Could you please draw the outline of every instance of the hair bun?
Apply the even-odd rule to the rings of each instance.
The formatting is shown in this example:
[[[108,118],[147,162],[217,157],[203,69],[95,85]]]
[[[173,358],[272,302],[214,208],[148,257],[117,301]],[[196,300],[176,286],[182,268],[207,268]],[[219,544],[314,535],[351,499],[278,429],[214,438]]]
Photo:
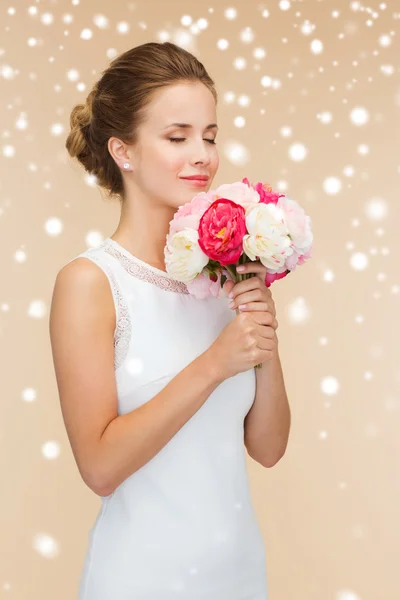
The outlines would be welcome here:
[[[93,168],[93,161],[91,160],[90,143],[88,132],[92,119],[92,107],[95,90],[92,90],[88,96],[85,104],[79,104],[74,107],[70,115],[70,132],[66,141],[66,147],[71,157],[76,157],[83,165],[87,171],[91,172]]]

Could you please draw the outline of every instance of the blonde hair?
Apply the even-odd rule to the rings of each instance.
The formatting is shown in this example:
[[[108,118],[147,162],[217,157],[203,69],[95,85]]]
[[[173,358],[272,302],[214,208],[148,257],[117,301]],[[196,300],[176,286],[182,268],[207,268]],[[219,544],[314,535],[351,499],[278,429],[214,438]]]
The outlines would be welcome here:
[[[89,93],[85,104],[77,104],[70,113],[70,132],[66,140],[66,147],[70,156],[77,159],[84,167],[87,172],[94,175],[99,186],[108,192],[108,197],[118,197],[120,201],[124,201],[124,189],[121,171],[108,150],[108,140],[112,137],[116,137],[125,143],[133,145],[138,141],[138,128],[146,119],[146,109],[156,91],[169,85],[185,82],[202,82],[212,93],[217,104],[218,98],[214,83],[201,62],[188,51],[170,42],[161,43],[151,42],[130,49],[113,60]]]

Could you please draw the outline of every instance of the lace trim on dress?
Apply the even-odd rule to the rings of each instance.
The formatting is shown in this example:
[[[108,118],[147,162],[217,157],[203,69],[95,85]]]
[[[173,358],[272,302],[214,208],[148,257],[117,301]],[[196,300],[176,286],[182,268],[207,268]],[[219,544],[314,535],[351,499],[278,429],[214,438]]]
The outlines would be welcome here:
[[[108,276],[112,287],[114,297],[115,297],[118,309],[116,315],[116,328],[114,334],[114,370],[117,370],[123,362],[128,352],[130,343],[132,326],[128,307],[120,290],[115,277],[111,270],[105,266],[103,262],[95,255],[90,255],[91,259],[98,263],[100,267],[106,270]]]
[[[133,276],[144,281],[151,283],[164,290],[178,293],[189,294],[189,292],[185,283],[178,281],[154,272],[145,265],[135,261],[133,257],[131,258],[126,256],[120,252],[114,246],[106,245],[104,251],[108,253],[118,260],[126,271]]]

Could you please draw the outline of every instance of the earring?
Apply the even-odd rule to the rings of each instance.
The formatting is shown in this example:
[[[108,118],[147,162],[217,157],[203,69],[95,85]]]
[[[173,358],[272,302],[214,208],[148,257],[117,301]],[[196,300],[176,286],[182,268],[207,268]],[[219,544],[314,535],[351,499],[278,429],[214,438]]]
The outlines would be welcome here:
[[[124,163],[124,165],[123,165],[125,169],[129,169],[130,168],[130,164],[128,163]]]

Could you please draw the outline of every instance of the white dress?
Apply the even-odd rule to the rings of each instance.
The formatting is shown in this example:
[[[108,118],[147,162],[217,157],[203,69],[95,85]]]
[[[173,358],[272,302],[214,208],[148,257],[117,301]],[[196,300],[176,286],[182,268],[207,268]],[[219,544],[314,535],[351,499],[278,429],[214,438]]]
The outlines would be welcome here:
[[[80,582],[78,600],[267,600],[266,553],[250,495],[244,441],[244,419],[253,404],[255,393],[255,373],[253,368],[226,379],[216,388],[206,401],[156,456],[120,484],[112,494],[101,498],[102,505],[88,536],[88,546]],[[107,238],[100,246],[88,249],[78,256],[94,261],[108,276],[116,311],[116,327],[114,335],[115,365],[119,415],[130,412],[154,397],[186,366],[207,349],[236,314],[228,306],[228,297],[198,299],[188,293],[186,285],[135,257],[113,239]]]

